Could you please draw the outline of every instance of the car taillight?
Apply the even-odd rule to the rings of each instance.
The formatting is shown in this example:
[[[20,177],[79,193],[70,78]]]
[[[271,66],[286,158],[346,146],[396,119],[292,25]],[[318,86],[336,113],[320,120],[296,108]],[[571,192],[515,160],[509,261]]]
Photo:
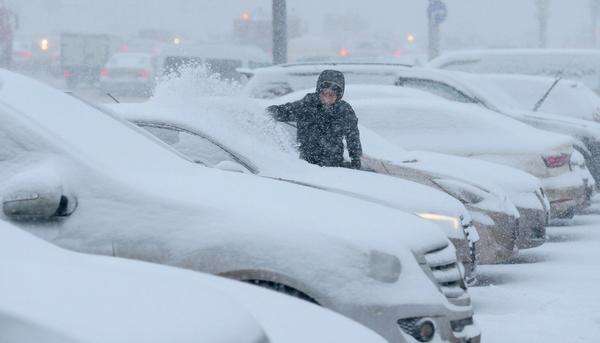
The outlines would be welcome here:
[[[143,69],[138,71],[138,76],[145,79],[149,78],[150,74],[150,71],[145,69]]]
[[[559,154],[561,155],[557,155],[542,157],[542,158],[545,164],[548,168],[557,168],[563,166],[569,162],[570,158],[570,154]]]
[[[72,73],[72,72],[68,70],[64,70],[63,73],[64,78],[69,79],[67,78],[71,78],[73,74]]]
[[[101,76],[105,77],[109,76],[109,72],[108,69],[104,68],[102,70],[101,68],[100,75]]]
[[[18,56],[25,59],[28,59],[32,57],[32,52],[28,51],[21,51],[17,52]]]

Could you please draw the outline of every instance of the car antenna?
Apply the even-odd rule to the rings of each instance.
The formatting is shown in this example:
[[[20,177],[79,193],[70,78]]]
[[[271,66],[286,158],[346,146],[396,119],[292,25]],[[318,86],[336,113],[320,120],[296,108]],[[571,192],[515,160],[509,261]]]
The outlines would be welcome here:
[[[110,93],[106,93],[106,95],[110,97],[115,103],[120,104],[121,102],[115,97]]]
[[[562,72],[558,72],[556,76],[556,80],[553,83],[538,102],[535,105],[533,109],[534,112],[537,112],[542,105],[556,86],[562,79],[562,75],[561,77]]]

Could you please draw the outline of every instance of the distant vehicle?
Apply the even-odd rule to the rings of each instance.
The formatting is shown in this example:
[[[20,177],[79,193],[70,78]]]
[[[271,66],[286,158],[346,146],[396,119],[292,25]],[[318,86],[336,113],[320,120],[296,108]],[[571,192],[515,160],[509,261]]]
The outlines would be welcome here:
[[[34,65],[34,45],[32,40],[19,38],[14,41],[12,47],[12,68],[19,70],[31,70]]]
[[[59,90],[17,74],[0,69],[0,150],[3,157],[0,161],[2,215],[23,229],[40,234],[44,239],[65,248],[83,252],[149,261],[224,276],[277,290],[321,305],[357,321],[393,342],[433,341],[480,341],[480,332],[474,320],[470,297],[464,282],[446,282],[460,273],[455,249],[435,224],[410,214],[353,198],[284,182],[199,166],[153,136],[100,107],[88,104]],[[447,290],[462,292],[461,296],[453,298],[446,295]],[[38,101],[31,101],[30,94],[35,94]]]
[[[178,76],[186,69],[192,69],[201,66],[205,66],[212,74],[217,74],[223,79],[241,81],[244,75],[237,69],[252,69],[267,66],[271,64],[271,58],[263,51],[257,47],[238,45],[214,44],[192,45],[183,45],[167,48],[160,54],[158,65],[160,75],[169,76]]]
[[[66,343],[72,342],[85,343],[101,342],[108,343],[134,342],[157,343],[171,342],[188,343],[206,342],[293,343],[315,342],[328,343],[335,341],[384,343],[383,339],[364,327],[337,314],[305,302],[248,284],[196,272],[120,258],[93,256],[64,250],[48,243],[0,219],[0,292],[4,298],[0,305],[0,342],[32,343],[37,342]],[[285,316],[272,315],[285,312]]]
[[[100,88],[103,92],[118,95],[128,95],[151,96],[156,83],[156,60],[151,54],[137,53],[118,53],[113,55],[100,72]]]
[[[556,77],[562,77],[582,82],[595,91],[600,93],[600,50],[568,49],[500,49],[496,50],[470,50],[451,52],[442,55],[429,63],[430,67],[454,71],[460,71],[480,73],[500,73],[534,75]]]
[[[73,88],[81,83],[94,84],[98,82],[101,70],[117,50],[120,45],[120,39],[114,36],[106,34],[91,34],[69,33],[63,33],[61,36],[61,65],[66,82],[68,87]]]

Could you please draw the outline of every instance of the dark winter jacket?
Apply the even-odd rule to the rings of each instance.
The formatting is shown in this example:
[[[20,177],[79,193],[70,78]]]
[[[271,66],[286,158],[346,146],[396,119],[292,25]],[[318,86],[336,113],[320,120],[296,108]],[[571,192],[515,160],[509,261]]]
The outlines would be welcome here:
[[[345,138],[350,158],[352,159],[351,167],[360,169],[360,160],[362,153],[359,131],[357,125],[358,120],[351,106],[341,99],[344,89],[344,76],[338,71],[325,71],[320,75],[317,85],[317,92],[308,94],[301,100],[281,105],[268,107],[268,110],[277,121],[295,121],[297,126],[297,136],[300,152],[300,157],[310,163],[322,166],[333,166],[338,167],[344,165],[343,161],[344,147],[343,141]],[[339,87],[338,101],[332,106],[327,109],[320,101],[319,93],[323,88],[332,83]]]

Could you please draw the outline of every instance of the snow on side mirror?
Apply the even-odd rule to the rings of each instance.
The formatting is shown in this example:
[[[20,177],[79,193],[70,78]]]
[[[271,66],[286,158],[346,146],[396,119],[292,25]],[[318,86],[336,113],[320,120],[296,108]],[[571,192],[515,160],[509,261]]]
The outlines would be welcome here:
[[[0,192],[2,205],[2,210],[5,216],[9,219],[17,221],[44,221],[49,220],[55,217],[61,217],[68,216],[74,212],[77,206],[77,202],[74,196],[64,194],[62,185],[56,175],[48,168],[37,168],[27,172],[19,174],[11,180],[7,182]]]
[[[227,160],[219,162],[216,166],[215,164],[215,168],[226,171],[236,172],[243,173],[247,173],[247,170],[241,165],[237,163],[230,161]]]

